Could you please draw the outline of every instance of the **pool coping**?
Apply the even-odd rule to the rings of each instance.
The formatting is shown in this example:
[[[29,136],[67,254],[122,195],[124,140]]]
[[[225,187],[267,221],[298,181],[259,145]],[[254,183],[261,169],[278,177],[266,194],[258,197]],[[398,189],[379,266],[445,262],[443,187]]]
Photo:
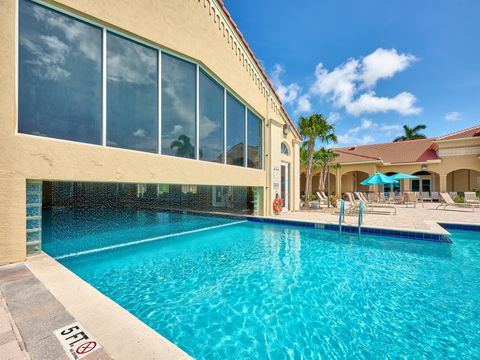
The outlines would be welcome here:
[[[449,243],[453,242],[449,238],[450,234],[446,228],[441,225],[448,222],[442,221],[425,220],[424,222],[429,226],[429,230],[402,228],[395,228],[369,225],[369,226],[360,225],[360,235],[373,235],[397,238]],[[173,209],[165,211],[174,212],[178,212],[186,214],[228,218],[238,220],[246,220],[254,222],[279,224],[319,229],[340,232],[340,227],[338,222],[303,220],[299,219],[287,219],[270,216],[260,216],[240,214],[232,214],[217,212],[208,212],[188,210],[179,211]],[[342,232],[353,234],[359,234],[358,226],[342,224]]]
[[[81,323],[102,345],[108,355],[115,359],[162,359],[183,360],[192,359],[191,356],[106,296],[48,255],[43,253],[28,257],[24,264],[77,321]]]

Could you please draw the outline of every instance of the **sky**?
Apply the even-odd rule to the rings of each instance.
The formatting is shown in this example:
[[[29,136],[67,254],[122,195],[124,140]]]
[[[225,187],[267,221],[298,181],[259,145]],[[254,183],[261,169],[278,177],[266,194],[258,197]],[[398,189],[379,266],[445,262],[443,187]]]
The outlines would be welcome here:
[[[397,135],[401,135],[403,124],[411,126],[425,124],[428,128],[422,132],[431,138],[480,124],[480,0],[405,0],[399,1],[387,0],[224,0],[226,6],[258,59],[274,84],[292,120],[296,123],[299,116],[320,113],[334,123],[340,146],[359,145],[392,141]]]

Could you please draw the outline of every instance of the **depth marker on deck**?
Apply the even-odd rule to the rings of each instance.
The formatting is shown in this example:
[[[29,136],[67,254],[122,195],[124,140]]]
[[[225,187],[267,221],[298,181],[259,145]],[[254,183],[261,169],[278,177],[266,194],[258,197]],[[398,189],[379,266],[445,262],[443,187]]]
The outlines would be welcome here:
[[[61,344],[70,359],[75,360],[80,359],[101,348],[101,346],[85,329],[80,323],[76,322],[66,326],[53,332]]]
[[[249,221],[247,220],[243,220],[225,224],[217,225],[205,228],[198,229],[181,232],[172,234],[168,234],[156,237],[139,240],[125,243],[108,246],[100,248],[83,251],[54,257],[56,260],[74,257],[111,250],[150,242],[172,237],[180,236],[211,230],[239,224],[244,223]]]

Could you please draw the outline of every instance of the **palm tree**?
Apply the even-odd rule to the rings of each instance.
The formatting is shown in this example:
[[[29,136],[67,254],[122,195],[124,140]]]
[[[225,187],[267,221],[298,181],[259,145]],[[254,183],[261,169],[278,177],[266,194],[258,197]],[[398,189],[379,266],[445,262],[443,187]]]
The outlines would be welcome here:
[[[331,149],[327,149],[323,147],[316,151],[315,150],[314,159],[316,158],[318,163],[319,163],[320,173],[318,188],[320,191],[324,191],[326,186],[328,173],[327,168],[330,163],[330,168],[336,169],[341,165],[332,162],[340,155],[336,153]]]
[[[334,133],[334,126],[328,122],[322,114],[315,114],[315,113],[307,117],[301,116],[298,123],[301,134],[304,140],[303,146],[306,146],[307,155],[306,162],[306,188],[305,192],[306,200],[310,198],[312,190],[312,167],[314,160],[314,153],[315,143],[317,139],[324,143],[328,143],[330,142],[335,143],[338,141],[336,136]]]
[[[393,142],[397,142],[409,140],[425,139],[426,135],[418,132],[426,129],[426,125],[421,124],[423,125],[418,125],[412,128],[406,125],[403,125],[404,133],[404,135],[398,137],[393,140]]]
[[[183,134],[179,136],[177,140],[175,140],[171,143],[170,148],[172,149],[176,148],[176,156],[190,158],[195,158],[195,149],[194,145],[192,145],[190,138],[184,134]]]

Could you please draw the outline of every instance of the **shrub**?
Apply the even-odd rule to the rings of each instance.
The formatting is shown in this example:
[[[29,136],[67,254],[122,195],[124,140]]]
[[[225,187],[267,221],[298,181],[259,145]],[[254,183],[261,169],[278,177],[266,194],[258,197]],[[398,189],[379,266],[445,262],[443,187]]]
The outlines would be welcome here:
[[[454,200],[455,203],[464,203],[464,197],[459,195],[455,197]]]

